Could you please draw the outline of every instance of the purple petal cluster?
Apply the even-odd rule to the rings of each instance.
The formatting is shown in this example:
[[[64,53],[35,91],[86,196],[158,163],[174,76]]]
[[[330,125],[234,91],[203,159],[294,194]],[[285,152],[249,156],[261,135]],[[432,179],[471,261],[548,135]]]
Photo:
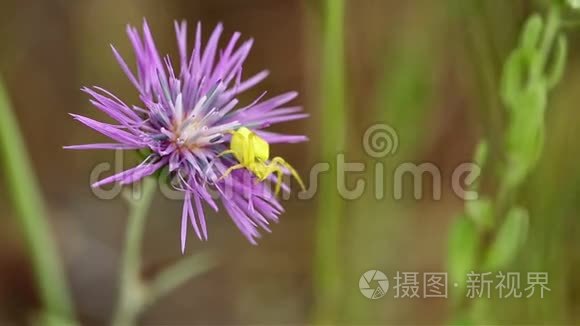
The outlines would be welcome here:
[[[292,143],[306,141],[306,136],[279,134],[262,130],[272,124],[304,118],[301,107],[287,105],[298,95],[293,91],[267,99],[264,94],[248,105],[239,105],[238,95],[262,82],[269,74],[265,70],[247,79],[242,76],[243,65],[251,50],[253,41],[249,40],[240,43],[240,34],[235,32],[223,48],[218,48],[223,29],[221,24],[216,27],[204,46],[202,39],[201,23],[197,27],[192,51],[188,51],[186,22],[175,23],[178,48],[179,62],[176,66],[168,56],[160,56],[148,25],[144,21],[142,31],[130,26],[127,31],[136,59],[136,72],[132,70],[116,49],[112,47],[115,56],[123,71],[139,93],[140,104],[131,106],[103,88],[95,87],[82,89],[91,97],[91,103],[115,121],[111,124],[72,114],[75,119],[111,139],[110,143],[89,144],[65,147],[71,149],[108,149],[143,150],[151,153],[138,166],[99,181],[92,186],[97,187],[110,183],[131,184],[162,169],[168,169],[172,186],[184,193],[181,239],[183,252],[189,223],[201,240],[208,240],[208,234],[204,208],[208,206],[217,211],[219,202],[246,238],[255,245],[260,229],[269,231],[268,224],[277,220],[283,208],[266,184],[254,181],[250,172],[244,169],[236,171],[224,179],[220,178],[227,169],[236,163],[233,158],[218,155],[229,148],[230,132],[243,126],[250,129],[270,143]]]

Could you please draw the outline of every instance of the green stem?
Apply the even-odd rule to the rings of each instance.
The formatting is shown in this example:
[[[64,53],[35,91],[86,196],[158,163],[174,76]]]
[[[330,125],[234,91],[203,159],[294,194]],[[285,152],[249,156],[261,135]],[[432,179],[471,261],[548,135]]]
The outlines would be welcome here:
[[[119,283],[120,292],[117,308],[112,325],[119,326],[123,326],[134,325],[145,303],[145,288],[140,275],[141,261],[141,245],[146,222],[146,217],[156,189],[156,181],[152,176],[143,180],[143,190],[141,198],[128,201],[131,204],[126,231],[125,246],[121,264],[121,273]]]
[[[336,158],[338,153],[343,153],[345,148],[346,120],[346,105],[344,49],[344,25],[345,5],[344,0],[325,0],[325,23],[323,57],[322,86],[322,108],[321,125],[322,159],[331,165],[330,174],[322,180],[320,196],[320,204],[316,229],[316,234],[314,271],[316,291],[316,309],[314,313],[315,323],[330,323],[336,320],[339,311],[341,286],[340,241],[340,225],[343,215],[343,202],[336,192],[336,183],[337,175]]]
[[[4,174],[7,180],[7,185],[26,239],[29,249],[35,277],[38,285],[42,302],[49,320],[71,323],[75,320],[72,303],[58,251],[49,226],[41,193],[33,172],[18,125],[16,118],[11,110],[7,95],[0,81],[0,153],[3,159]]]
[[[217,264],[212,255],[206,253],[189,256],[163,270],[149,282],[145,282],[141,277],[141,246],[145,229],[147,213],[151,204],[156,187],[156,181],[154,177],[149,177],[143,180],[143,189],[142,196],[138,199],[127,198],[131,206],[126,232],[125,247],[121,264],[121,273],[119,282],[120,294],[112,325],[117,326],[126,326],[135,325],[140,314],[158,299],[164,296],[185,283],[192,278],[206,272]]]

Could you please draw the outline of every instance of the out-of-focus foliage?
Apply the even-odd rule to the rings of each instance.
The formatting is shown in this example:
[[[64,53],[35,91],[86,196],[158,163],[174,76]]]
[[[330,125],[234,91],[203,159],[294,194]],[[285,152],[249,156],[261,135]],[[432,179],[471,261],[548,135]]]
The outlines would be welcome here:
[[[569,5],[574,9],[580,9],[580,1],[578,0],[566,0],[568,5]]]
[[[481,244],[480,241],[479,233],[473,222],[468,218],[461,216],[453,225],[450,231],[448,265],[449,280],[463,280],[468,273],[473,270],[476,265]],[[460,303],[465,295],[466,286],[465,282],[460,282],[458,287],[452,290],[452,297],[456,303]]]
[[[483,269],[487,271],[495,271],[504,268],[513,262],[518,253],[523,249],[526,241],[529,224],[529,217],[526,209],[518,207],[513,207],[508,213],[503,224],[499,229],[493,242],[488,250],[483,263]]]
[[[559,5],[554,3],[545,21],[537,14],[530,17],[522,30],[518,45],[508,57],[504,66],[499,90],[508,121],[504,136],[504,162],[500,167],[497,193],[491,198],[485,197],[465,204],[465,213],[468,218],[460,217],[456,222],[450,238],[449,259],[450,274],[457,276],[469,270],[497,271],[511,266],[525,247],[530,221],[528,210],[515,204],[521,185],[536,166],[542,154],[545,134],[545,114],[548,104],[548,93],[562,80],[567,56],[567,40],[561,32],[561,10]],[[470,303],[472,309],[471,320],[483,322],[492,321],[493,317],[484,313],[488,304],[481,301]],[[482,140],[473,160],[483,167],[487,154],[487,143]],[[474,244],[479,242],[486,244],[474,250]]]
[[[35,277],[42,301],[42,310],[37,312],[41,322],[49,325],[68,324],[74,325],[74,317],[73,306],[61,261],[54,238],[45,213],[44,202],[37,182],[31,164],[21,132],[6,91],[0,79],[0,151],[2,168],[7,176],[6,185],[10,190],[11,198],[28,245],[28,251],[33,264]]]
[[[566,38],[559,33],[560,23],[559,9],[553,9],[545,24],[539,15],[532,16],[527,23],[521,37],[519,47],[513,51],[506,63],[502,80],[502,98],[509,115],[509,124],[506,134],[507,165],[504,177],[508,187],[516,187],[520,184],[536,165],[542,152],[545,134],[545,115],[548,91],[555,87],[562,77],[566,60],[567,46]],[[549,58],[553,55],[552,65],[548,67]],[[557,45],[552,47],[556,39]]]

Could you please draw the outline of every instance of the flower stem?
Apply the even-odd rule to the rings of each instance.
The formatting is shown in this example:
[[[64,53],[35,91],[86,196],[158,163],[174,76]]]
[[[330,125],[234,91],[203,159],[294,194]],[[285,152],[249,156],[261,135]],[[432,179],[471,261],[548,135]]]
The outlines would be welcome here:
[[[126,196],[130,204],[130,211],[126,231],[125,246],[121,263],[121,269],[119,283],[119,297],[112,325],[117,326],[126,326],[135,325],[139,316],[146,308],[157,300],[183,284],[192,278],[207,271],[216,265],[212,255],[205,253],[194,255],[184,258],[163,270],[149,282],[145,282],[141,277],[141,246],[145,229],[147,213],[152,202],[156,187],[156,180],[153,176],[142,180],[142,192],[138,199]]]
[[[35,276],[44,308],[47,321],[74,323],[74,310],[65,278],[61,260],[57,251],[57,246],[51,234],[50,226],[48,222],[42,197],[20,132],[16,118],[10,108],[8,97],[0,80],[0,153],[10,195],[28,245]]]
[[[112,325],[119,326],[126,326],[135,324],[145,302],[145,288],[142,281],[140,273],[141,265],[141,247],[146,221],[147,214],[155,192],[156,186],[155,179],[150,177],[143,180],[142,195],[137,199],[129,199],[130,205],[130,211],[126,231],[125,246],[121,263],[121,273],[119,283],[120,290],[117,308]]]
[[[340,242],[340,226],[343,216],[343,203],[336,190],[337,171],[336,156],[345,150],[346,116],[344,46],[344,25],[345,5],[344,0],[325,0],[325,23],[323,57],[322,98],[323,115],[321,119],[322,159],[331,164],[330,174],[323,179],[321,186],[319,214],[316,227],[315,262],[316,309],[314,313],[314,321],[323,324],[334,323],[340,310],[341,287]]]

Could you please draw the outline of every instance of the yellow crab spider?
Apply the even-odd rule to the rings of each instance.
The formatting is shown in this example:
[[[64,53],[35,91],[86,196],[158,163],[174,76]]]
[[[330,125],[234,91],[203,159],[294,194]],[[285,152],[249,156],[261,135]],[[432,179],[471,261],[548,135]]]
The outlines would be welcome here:
[[[220,179],[223,179],[235,170],[245,168],[253,173],[261,183],[267,179],[271,174],[276,173],[277,179],[275,194],[279,193],[282,184],[283,168],[287,169],[298,182],[302,189],[305,189],[304,183],[294,168],[281,157],[274,157],[268,163],[269,157],[269,143],[265,140],[249,129],[244,126],[235,131],[231,131],[232,137],[230,143],[230,149],[218,154],[220,156],[232,154],[239,163],[227,169]]]

